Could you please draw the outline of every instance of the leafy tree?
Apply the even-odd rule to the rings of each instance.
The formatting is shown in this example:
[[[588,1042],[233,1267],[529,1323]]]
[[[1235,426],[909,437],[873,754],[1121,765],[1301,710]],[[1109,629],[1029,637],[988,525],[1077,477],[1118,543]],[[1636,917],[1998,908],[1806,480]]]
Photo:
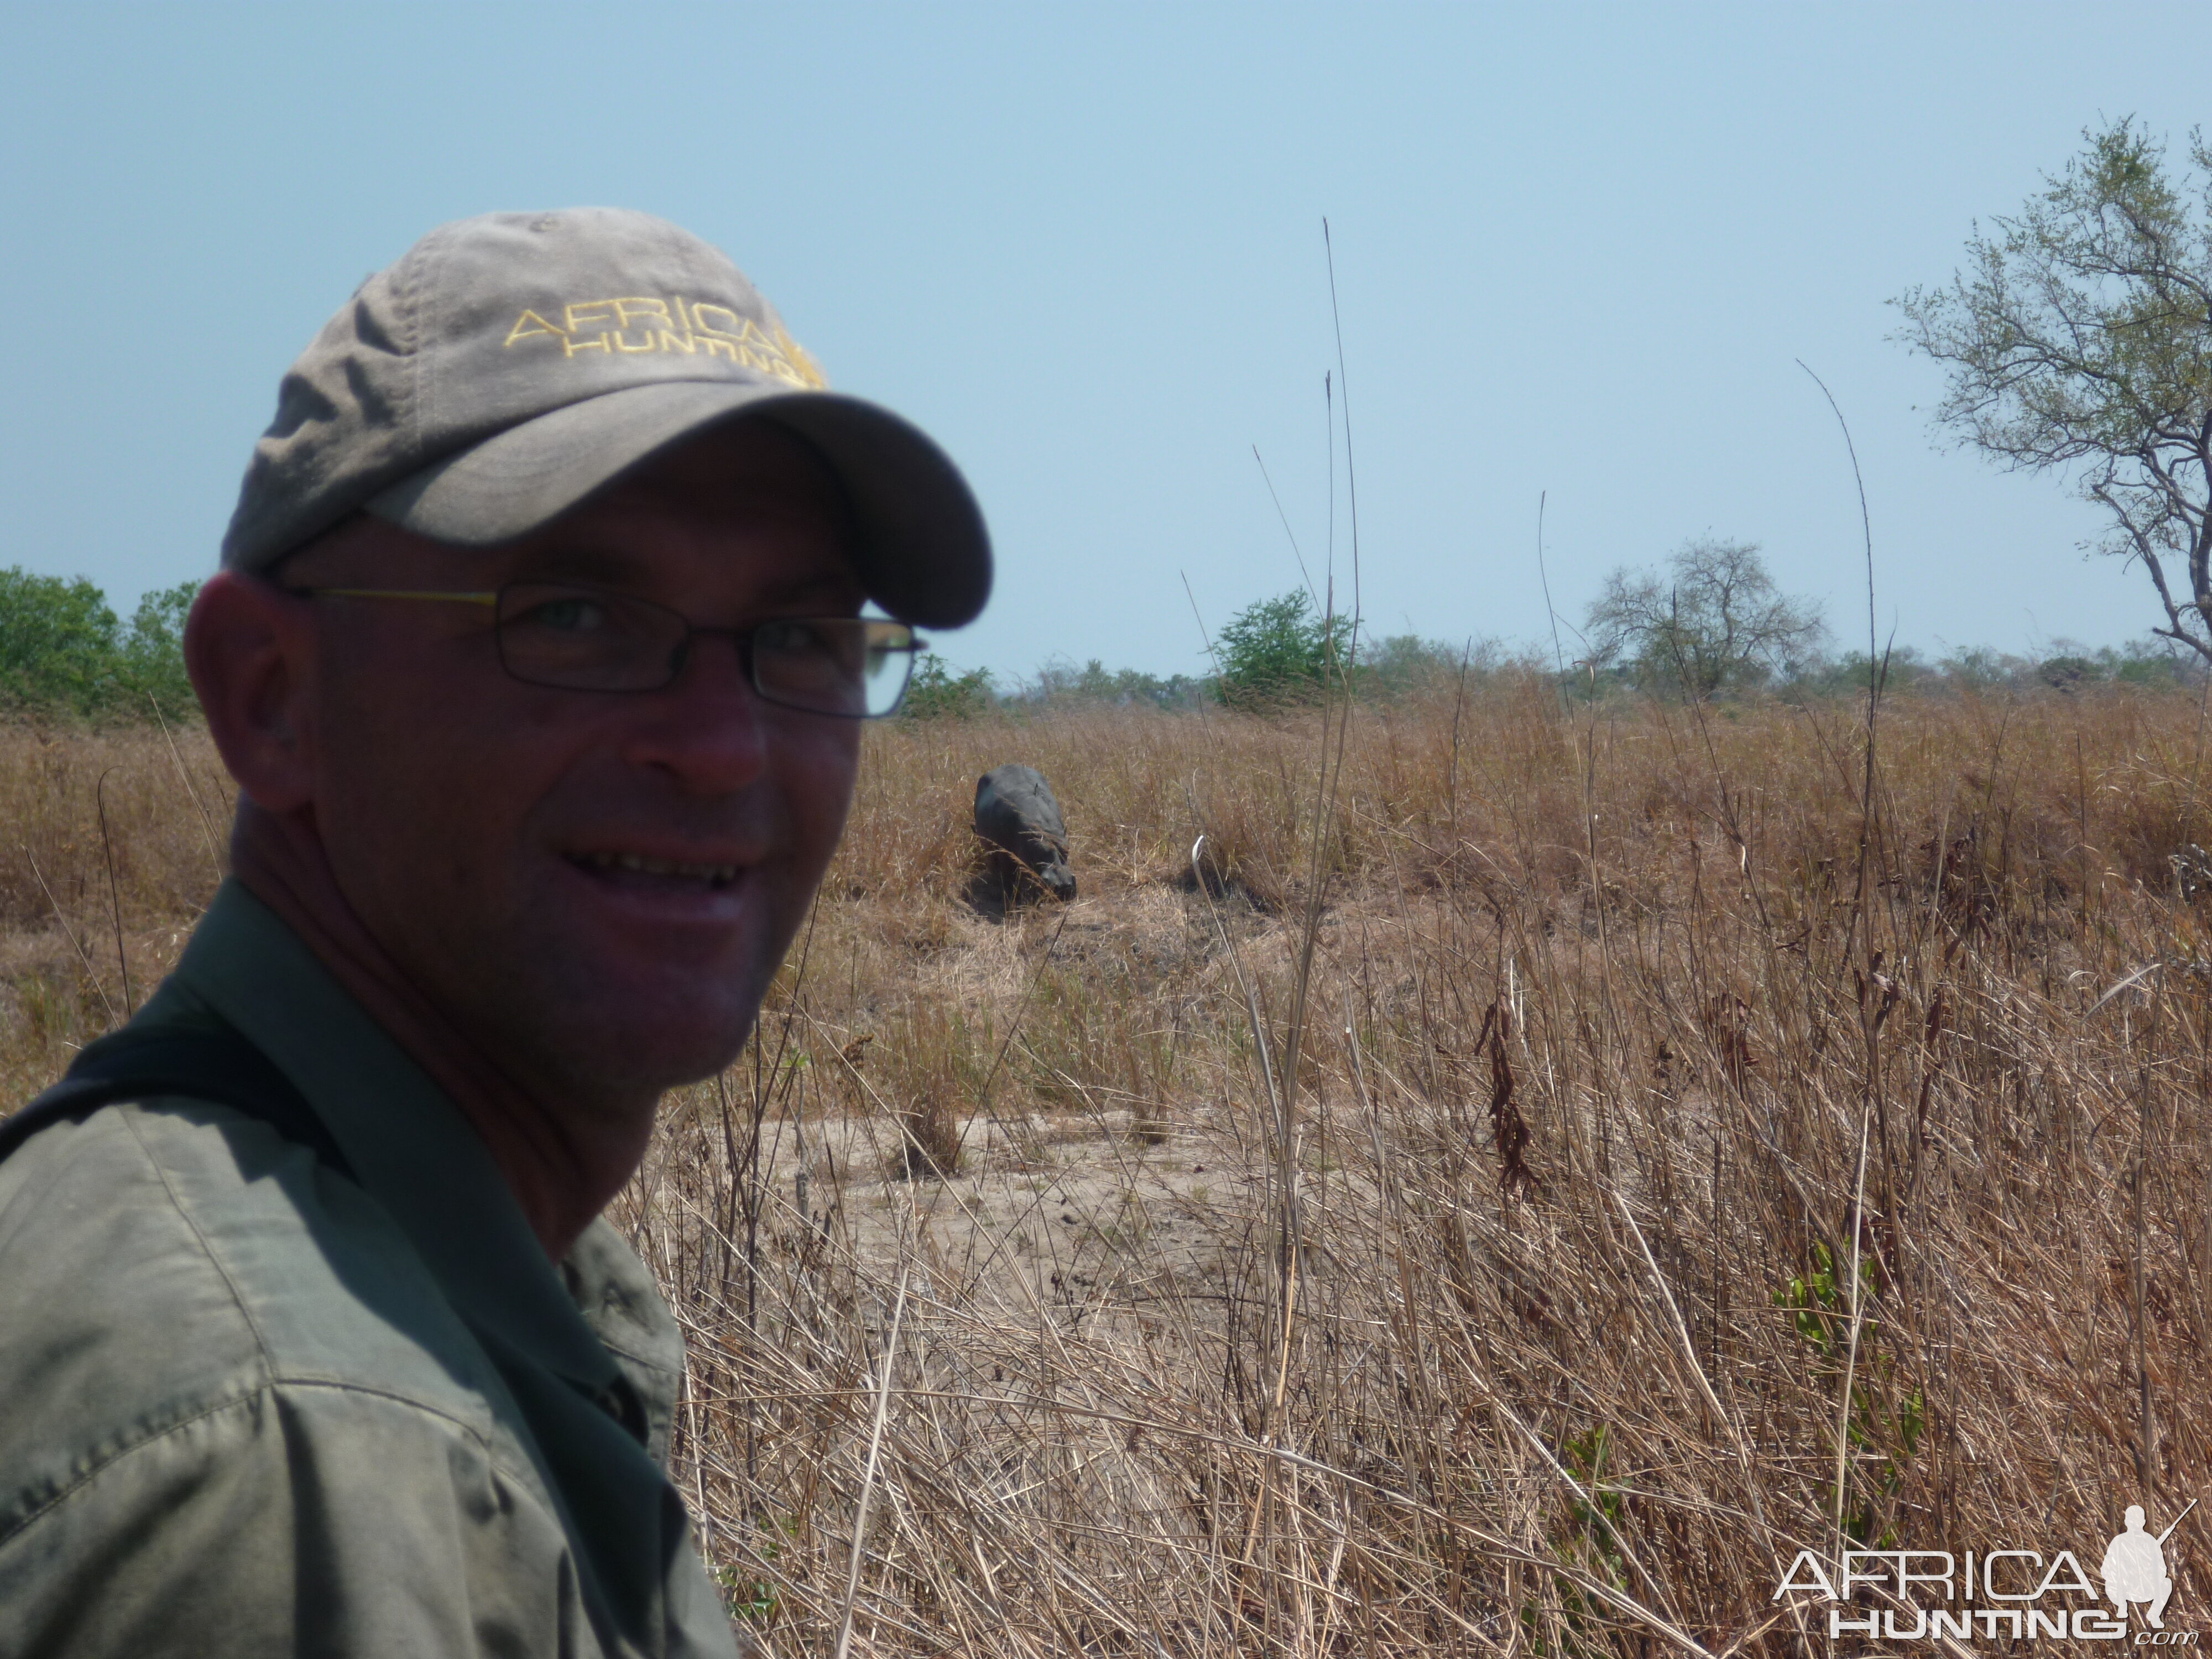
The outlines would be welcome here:
[[[1246,705],[1308,699],[1322,694],[1332,669],[1341,673],[1347,665],[1331,663],[1332,644],[1340,656],[1347,650],[1353,626],[1348,618],[1320,617],[1305,591],[1294,590],[1275,599],[1259,601],[1238,613],[1219,630],[1215,644],[1220,664],[1220,693],[1224,702]]]
[[[2098,653],[2112,680],[2121,684],[2161,690],[2177,688],[2188,681],[2183,663],[2167,647],[2163,655],[2131,648],[2124,654],[2106,647]]]
[[[1023,694],[1027,699],[1042,703],[1074,702],[1129,705],[1146,703],[1166,710],[1192,708],[1206,695],[1202,683],[1180,674],[1162,678],[1132,669],[1108,671],[1099,659],[1091,659],[1079,671],[1064,663],[1048,664],[1039,671],[1033,685]]]
[[[2099,664],[2088,658],[2076,654],[2064,654],[2045,659],[2039,665],[2037,675],[2043,684],[2056,690],[2069,693],[2097,683],[2104,678]]]
[[[1706,538],[1686,543],[1671,556],[1666,574],[1617,568],[1588,611],[1587,625],[1594,662],[1601,668],[1624,666],[1643,684],[1674,686],[1696,697],[1708,696],[1725,686],[1758,684],[1773,673],[1794,674],[1809,663],[1826,635],[1817,605],[1779,592],[1754,544]]]
[[[181,638],[184,618],[198,588],[195,581],[144,595],[126,631],[100,590],[88,579],[42,575],[12,568],[0,571],[0,708],[45,714],[150,719],[149,693],[171,720],[197,714],[197,704],[184,669]]]
[[[1471,643],[1464,652],[1448,644],[1409,634],[1386,637],[1363,649],[1356,678],[1362,694],[1389,699],[1403,696],[1432,683],[1455,678],[1474,650]]]
[[[1948,367],[1948,387],[1936,423],[2008,469],[2066,475],[2112,518],[2095,549],[2145,565],[2167,620],[2156,632],[2212,660],[2212,146],[2192,132],[2185,176],[2169,178],[2163,148],[2125,118],[2082,133],[2087,147],[2013,217],[1996,218],[1993,237],[1976,232],[1966,246],[1967,265],[1946,288],[1910,289],[1893,301],[1908,324],[1894,338]],[[2168,556],[2180,559],[2188,586],[2178,593],[2166,569]]]
[[[115,700],[121,625],[100,589],[88,579],[40,575],[12,568],[0,571],[0,704],[21,708],[88,713]]]
[[[153,590],[142,596],[120,650],[121,678],[144,713],[157,704],[161,717],[171,721],[198,713],[198,702],[185,669],[182,644],[184,624],[201,583],[187,581],[166,589]]]
[[[945,718],[969,719],[987,710],[994,699],[993,675],[987,668],[957,675],[945,660],[933,653],[925,654],[916,665],[899,712],[911,719]]]

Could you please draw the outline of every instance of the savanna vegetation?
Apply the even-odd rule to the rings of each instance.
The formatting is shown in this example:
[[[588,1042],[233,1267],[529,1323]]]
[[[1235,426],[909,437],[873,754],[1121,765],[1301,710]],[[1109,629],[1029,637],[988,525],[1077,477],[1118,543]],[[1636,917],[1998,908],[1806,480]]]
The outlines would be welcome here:
[[[990,705],[872,730],[848,841],[742,1062],[672,1101],[647,1165],[616,1207],[685,1322],[693,1356],[677,1466],[730,1605],[769,1651],[891,1653],[1799,1653],[1823,1610],[1773,1591],[1795,1553],[1863,1544],[2097,1551],[2136,1500],[2160,1527],[2212,1474],[2205,1366],[2212,1311],[2212,792],[2201,692],[2101,682],[1935,680],[1886,701],[1870,727],[1864,696],[1619,690],[1565,702],[1559,677],[1492,660],[1354,706]],[[19,1101],[147,994],[218,879],[227,788],[198,728],[17,723],[0,738],[0,1090]],[[964,906],[974,779],[1007,759],[1042,767],[1065,805],[1083,897],[990,923]],[[2187,1549],[2177,1606],[2212,1591]]]
[[[2122,120],[1985,238],[1950,285],[1903,295],[1904,339],[1950,376],[1939,425],[2001,465],[2066,476],[2110,513],[2109,549],[2151,575],[2161,643],[2147,650],[1837,653],[1817,612],[1776,588],[1756,546],[1710,538],[1609,578],[1571,635],[1536,653],[1403,637],[1350,652],[1355,625],[1301,591],[1254,604],[1220,627],[1186,676],[1056,664],[1019,684],[933,657],[902,718],[872,730],[848,838],[741,1062],[670,1100],[648,1161],[613,1212],[659,1275],[690,1340],[675,1467],[734,1615],[769,1653],[1784,1655],[1827,1641],[1822,1607],[1776,1589],[1801,1550],[2018,1548],[2094,1561],[2131,1502],[2163,1528],[2212,1474],[2212,807],[2204,660],[2212,659],[2212,421],[2206,410],[2212,151],[2193,139],[2178,183],[2160,146]],[[20,1102],[146,996],[222,877],[228,789],[184,690],[176,638],[189,587],[149,597],[127,629],[90,584],[0,571],[0,1086]],[[969,908],[974,780],[1007,760],[1041,767],[1065,806],[1082,898],[989,920]],[[2168,1554],[2182,1609],[2211,1593],[2196,1542]]]

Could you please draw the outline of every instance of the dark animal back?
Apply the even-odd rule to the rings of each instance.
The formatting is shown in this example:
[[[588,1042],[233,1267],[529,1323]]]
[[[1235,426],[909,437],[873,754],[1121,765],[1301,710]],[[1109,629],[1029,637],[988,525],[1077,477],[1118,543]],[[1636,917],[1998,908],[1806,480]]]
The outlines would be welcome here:
[[[993,843],[1020,854],[1033,848],[1032,837],[1040,838],[1064,854],[1066,845],[1066,826],[1056,799],[1042,774],[1025,765],[1010,764],[994,769],[979,779],[975,794],[975,822],[977,833]]]

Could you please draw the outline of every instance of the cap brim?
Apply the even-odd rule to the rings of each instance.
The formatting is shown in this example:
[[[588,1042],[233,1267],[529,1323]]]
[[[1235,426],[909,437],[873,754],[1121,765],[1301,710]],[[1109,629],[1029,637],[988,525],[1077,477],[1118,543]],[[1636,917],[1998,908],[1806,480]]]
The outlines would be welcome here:
[[[846,395],[719,381],[660,381],[618,390],[550,411],[427,467],[369,499],[368,512],[434,540],[469,546],[496,545],[536,531],[656,453],[740,414],[773,419],[815,447],[838,475],[850,506],[860,543],[854,555],[868,596],[894,617],[931,627],[959,627],[979,614],[989,593],[993,572],[988,532],[971,490],[949,457],[922,431],[882,407]]]

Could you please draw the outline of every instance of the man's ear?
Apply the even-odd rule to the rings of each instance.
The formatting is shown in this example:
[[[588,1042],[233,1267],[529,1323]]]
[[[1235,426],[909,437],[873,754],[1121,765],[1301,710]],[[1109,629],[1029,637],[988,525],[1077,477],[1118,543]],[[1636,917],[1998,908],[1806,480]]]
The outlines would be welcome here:
[[[311,689],[315,659],[311,600],[285,592],[267,582],[226,570],[216,574],[201,588],[189,615],[183,640],[185,665],[225,766],[252,801],[270,812],[288,812],[307,804],[313,796],[313,755]]]

